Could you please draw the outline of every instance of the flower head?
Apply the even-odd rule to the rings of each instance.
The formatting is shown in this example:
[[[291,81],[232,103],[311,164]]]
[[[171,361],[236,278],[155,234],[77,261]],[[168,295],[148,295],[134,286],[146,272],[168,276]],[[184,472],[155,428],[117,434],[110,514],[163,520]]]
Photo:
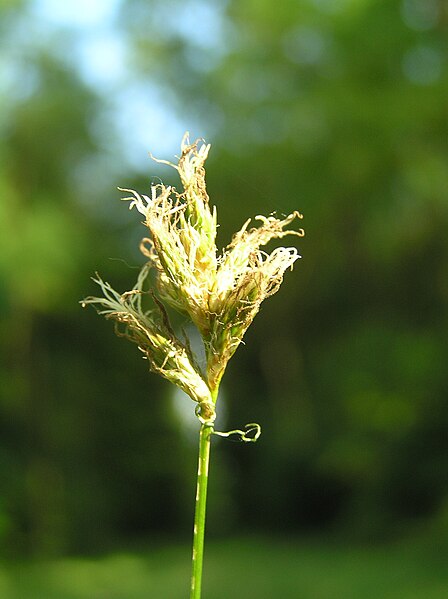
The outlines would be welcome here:
[[[132,291],[120,295],[98,277],[96,281],[102,289],[103,298],[87,298],[84,303],[97,305],[100,313],[125,327],[117,330],[139,345],[153,370],[175,383],[201,405],[202,414],[214,411],[210,408],[216,400],[219,384],[229,359],[233,355],[264,299],[277,292],[282,282],[284,273],[300,257],[295,247],[278,247],[269,254],[260,249],[273,239],[281,239],[287,235],[304,236],[303,230],[286,229],[296,218],[303,218],[297,211],[284,218],[257,216],[260,225],[251,228],[249,219],[235,235],[230,244],[219,254],[216,245],[217,220],[216,209],[211,209],[206,189],[204,164],[211,146],[197,141],[190,145],[187,134],[182,141],[182,152],[177,165],[164,161],[178,171],[183,188],[182,192],[162,184],[152,185],[149,195],[142,195],[132,190],[122,190],[131,194],[126,200],[142,214],[150,234],[142,240],[141,249],[148,261],[142,270],[136,285]],[[187,342],[180,341],[170,327],[165,304],[188,316],[200,332],[204,343],[206,358],[205,372],[201,371]],[[150,267],[155,268],[158,296],[154,292],[142,291]],[[143,311],[142,296],[149,295],[153,305],[151,310]]]

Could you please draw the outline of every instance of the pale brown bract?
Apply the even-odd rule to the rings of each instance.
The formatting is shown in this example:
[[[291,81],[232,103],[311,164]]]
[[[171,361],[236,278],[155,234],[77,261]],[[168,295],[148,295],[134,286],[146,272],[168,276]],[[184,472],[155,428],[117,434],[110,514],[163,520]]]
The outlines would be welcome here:
[[[216,208],[211,208],[206,189],[204,164],[211,146],[199,141],[190,144],[187,135],[183,139],[178,164],[158,160],[178,170],[183,189],[182,193],[162,184],[152,185],[149,196],[130,190],[123,190],[131,195],[125,199],[142,214],[150,235],[142,240],[141,249],[148,261],[141,271],[137,284],[130,292],[119,294],[99,278],[94,279],[101,287],[103,296],[84,299],[84,304],[94,304],[100,313],[124,326],[124,334],[138,345],[147,358],[152,369],[180,387],[200,406],[199,415],[212,421],[219,385],[228,361],[238,347],[264,299],[277,292],[282,282],[284,273],[300,256],[295,247],[277,247],[270,254],[260,249],[274,239],[281,239],[287,235],[304,236],[303,229],[294,230],[286,227],[303,216],[296,211],[284,218],[257,216],[260,225],[249,228],[250,218],[235,235],[229,245],[219,254],[216,245],[217,219]],[[200,333],[204,344],[206,360],[205,370],[201,370],[186,340],[182,341],[176,336],[169,323],[165,304],[189,317]],[[150,267],[156,270],[157,291],[144,289]],[[153,304],[152,310],[143,311],[142,296],[149,293]]]

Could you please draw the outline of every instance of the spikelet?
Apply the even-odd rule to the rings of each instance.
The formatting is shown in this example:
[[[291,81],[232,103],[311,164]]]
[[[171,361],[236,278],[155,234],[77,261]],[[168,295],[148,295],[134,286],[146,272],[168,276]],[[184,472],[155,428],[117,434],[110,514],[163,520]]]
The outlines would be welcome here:
[[[143,216],[152,237],[144,239],[141,249],[158,271],[158,288],[160,297],[177,310],[188,314],[201,333],[205,334],[208,326],[207,318],[209,289],[216,273],[217,264],[215,239],[217,226],[216,219],[216,209],[211,212],[205,185],[205,171],[203,166],[211,146],[203,144],[198,149],[198,142],[190,145],[186,135],[182,143],[182,153],[177,166],[166,161],[159,161],[170,165],[178,170],[185,191],[180,194],[174,189],[160,184],[151,186],[151,197],[139,194],[132,190],[121,190],[132,193],[131,197],[123,199],[130,200],[130,208],[136,207]]]
[[[88,297],[82,302],[84,306],[90,304],[95,306],[100,314],[111,320],[115,321],[117,335],[125,337],[137,344],[139,348],[147,359],[151,370],[159,374],[178,386],[195,401],[201,403],[211,403],[210,391],[197,365],[188,343],[183,343],[175,336],[162,303],[157,299],[153,293],[145,293],[142,288],[149,269],[146,265],[140,273],[137,283],[132,290],[121,295],[112,288],[109,283],[105,282],[98,276],[93,279],[100,287],[103,294],[101,297]],[[147,296],[152,300],[153,308],[145,311],[142,306],[143,295]]]
[[[283,230],[296,218],[302,218],[301,213],[295,212],[283,220],[271,217],[256,216],[263,224],[247,232],[248,220],[235,236],[229,246],[224,250],[216,276],[214,289],[210,296],[210,338],[205,341],[207,360],[207,374],[210,387],[213,388],[219,384],[228,361],[233,355],[258,311],[263,300],[277,292],[283,280],[284,273],[300,256],[295,248],[277,248],[270,255],[259,249],[271,240],[289,235],[304,236],[303,230]]]

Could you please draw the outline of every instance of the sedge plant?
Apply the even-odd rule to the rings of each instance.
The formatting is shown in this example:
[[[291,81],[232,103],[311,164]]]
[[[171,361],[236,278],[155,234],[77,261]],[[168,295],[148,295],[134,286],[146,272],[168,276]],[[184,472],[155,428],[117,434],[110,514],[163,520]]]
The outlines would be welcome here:
[[[149,196],[127,189],[119,189],[128,194],[129,208],[136,208],[143,216],[148,233],[139,246],[146,259],[132,290],[120,293],[98,276],[93,280],[101,287],[101,296],[86,298],[81,304],[95,306],[98,312],[116,323],[116,333],[136,343],[152,370],[175,384],[196,403],[195,411],[199,421],[199,453],[194,525],[190,599],[200,599],[203,561],[205,521],[211,438],[214,433],[223,436],[238,434],[243,441],[256,441],[261,430],[258,424],[246,425],[245,429],[224,433],[215,431],[216,406],[220,383],[229,360],[235,352],[264,300],[278,291],[285,273],[300,257],[295,247],[278,247],[269,253],[261,249],[273,239],[280,239],[288,235],[304,236],[303,229],[289,229],[289,224],[303,216],[296,211],[281,219],[274,216],[257,216],[258,226],[251,226],[251,219],[247,220],[221,253],[216,247],[217,223],[216,207],[211,207],[206,189],[204,164],[211,146],[202,141],[190,142],[186,133],[181,146],[181,155],[177,164],[158,160],[175,168],[180,176],[182,191],[160,183],[151,185]],[[177,335],[170,322],[168,309],[174,309],[197,328],[203,341],[206,365],[201,366],[185,335]]]

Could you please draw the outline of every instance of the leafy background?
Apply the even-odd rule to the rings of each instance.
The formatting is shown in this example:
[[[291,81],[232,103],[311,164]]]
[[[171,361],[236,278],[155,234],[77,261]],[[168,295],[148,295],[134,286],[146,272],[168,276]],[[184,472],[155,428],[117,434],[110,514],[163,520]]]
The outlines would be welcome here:
[[[216,441],[211,484],[208,530],[212,545],[250,533],[262,535],[268,548],[273,535],[319,540],[322,555],[331,555],[330,546],[386,548],[399,541],[410,547],[416,538],[447,551],[448,525],[447,429],[448,219],[448,10],[443,0],[227,0],[1,1],[0,48],[0,549],[6,560],[97,554],[170,543],[188,546],[193,508],[196,443],[192,403],[149,373],[135,348],[114,337],[111,326],[77,303],[95,289],[89,278],[96,270],[119,289],[129,289],[142,262],[137,244],[145,229],[120,201],[117,185],[145,190],[158,178],[177,184],[174,171],[149,161],[148,152],[172,160],[185,130],[212,143],[207,173],[209,192],[221,222],[219,243],[223,246],[246,219],[260,213],[303,211],[306,236],[299,244],[303,258],[286,278],[281,292],[265,304],[225,374],[219,426],[235,428],[253,420],[261,423],[265,432],[255,447]],[[316,579],[302,597],[333,597],[317,591],[321,566],[316,565]],[[241,541],[237,550],[248,556],[255,550]]]

